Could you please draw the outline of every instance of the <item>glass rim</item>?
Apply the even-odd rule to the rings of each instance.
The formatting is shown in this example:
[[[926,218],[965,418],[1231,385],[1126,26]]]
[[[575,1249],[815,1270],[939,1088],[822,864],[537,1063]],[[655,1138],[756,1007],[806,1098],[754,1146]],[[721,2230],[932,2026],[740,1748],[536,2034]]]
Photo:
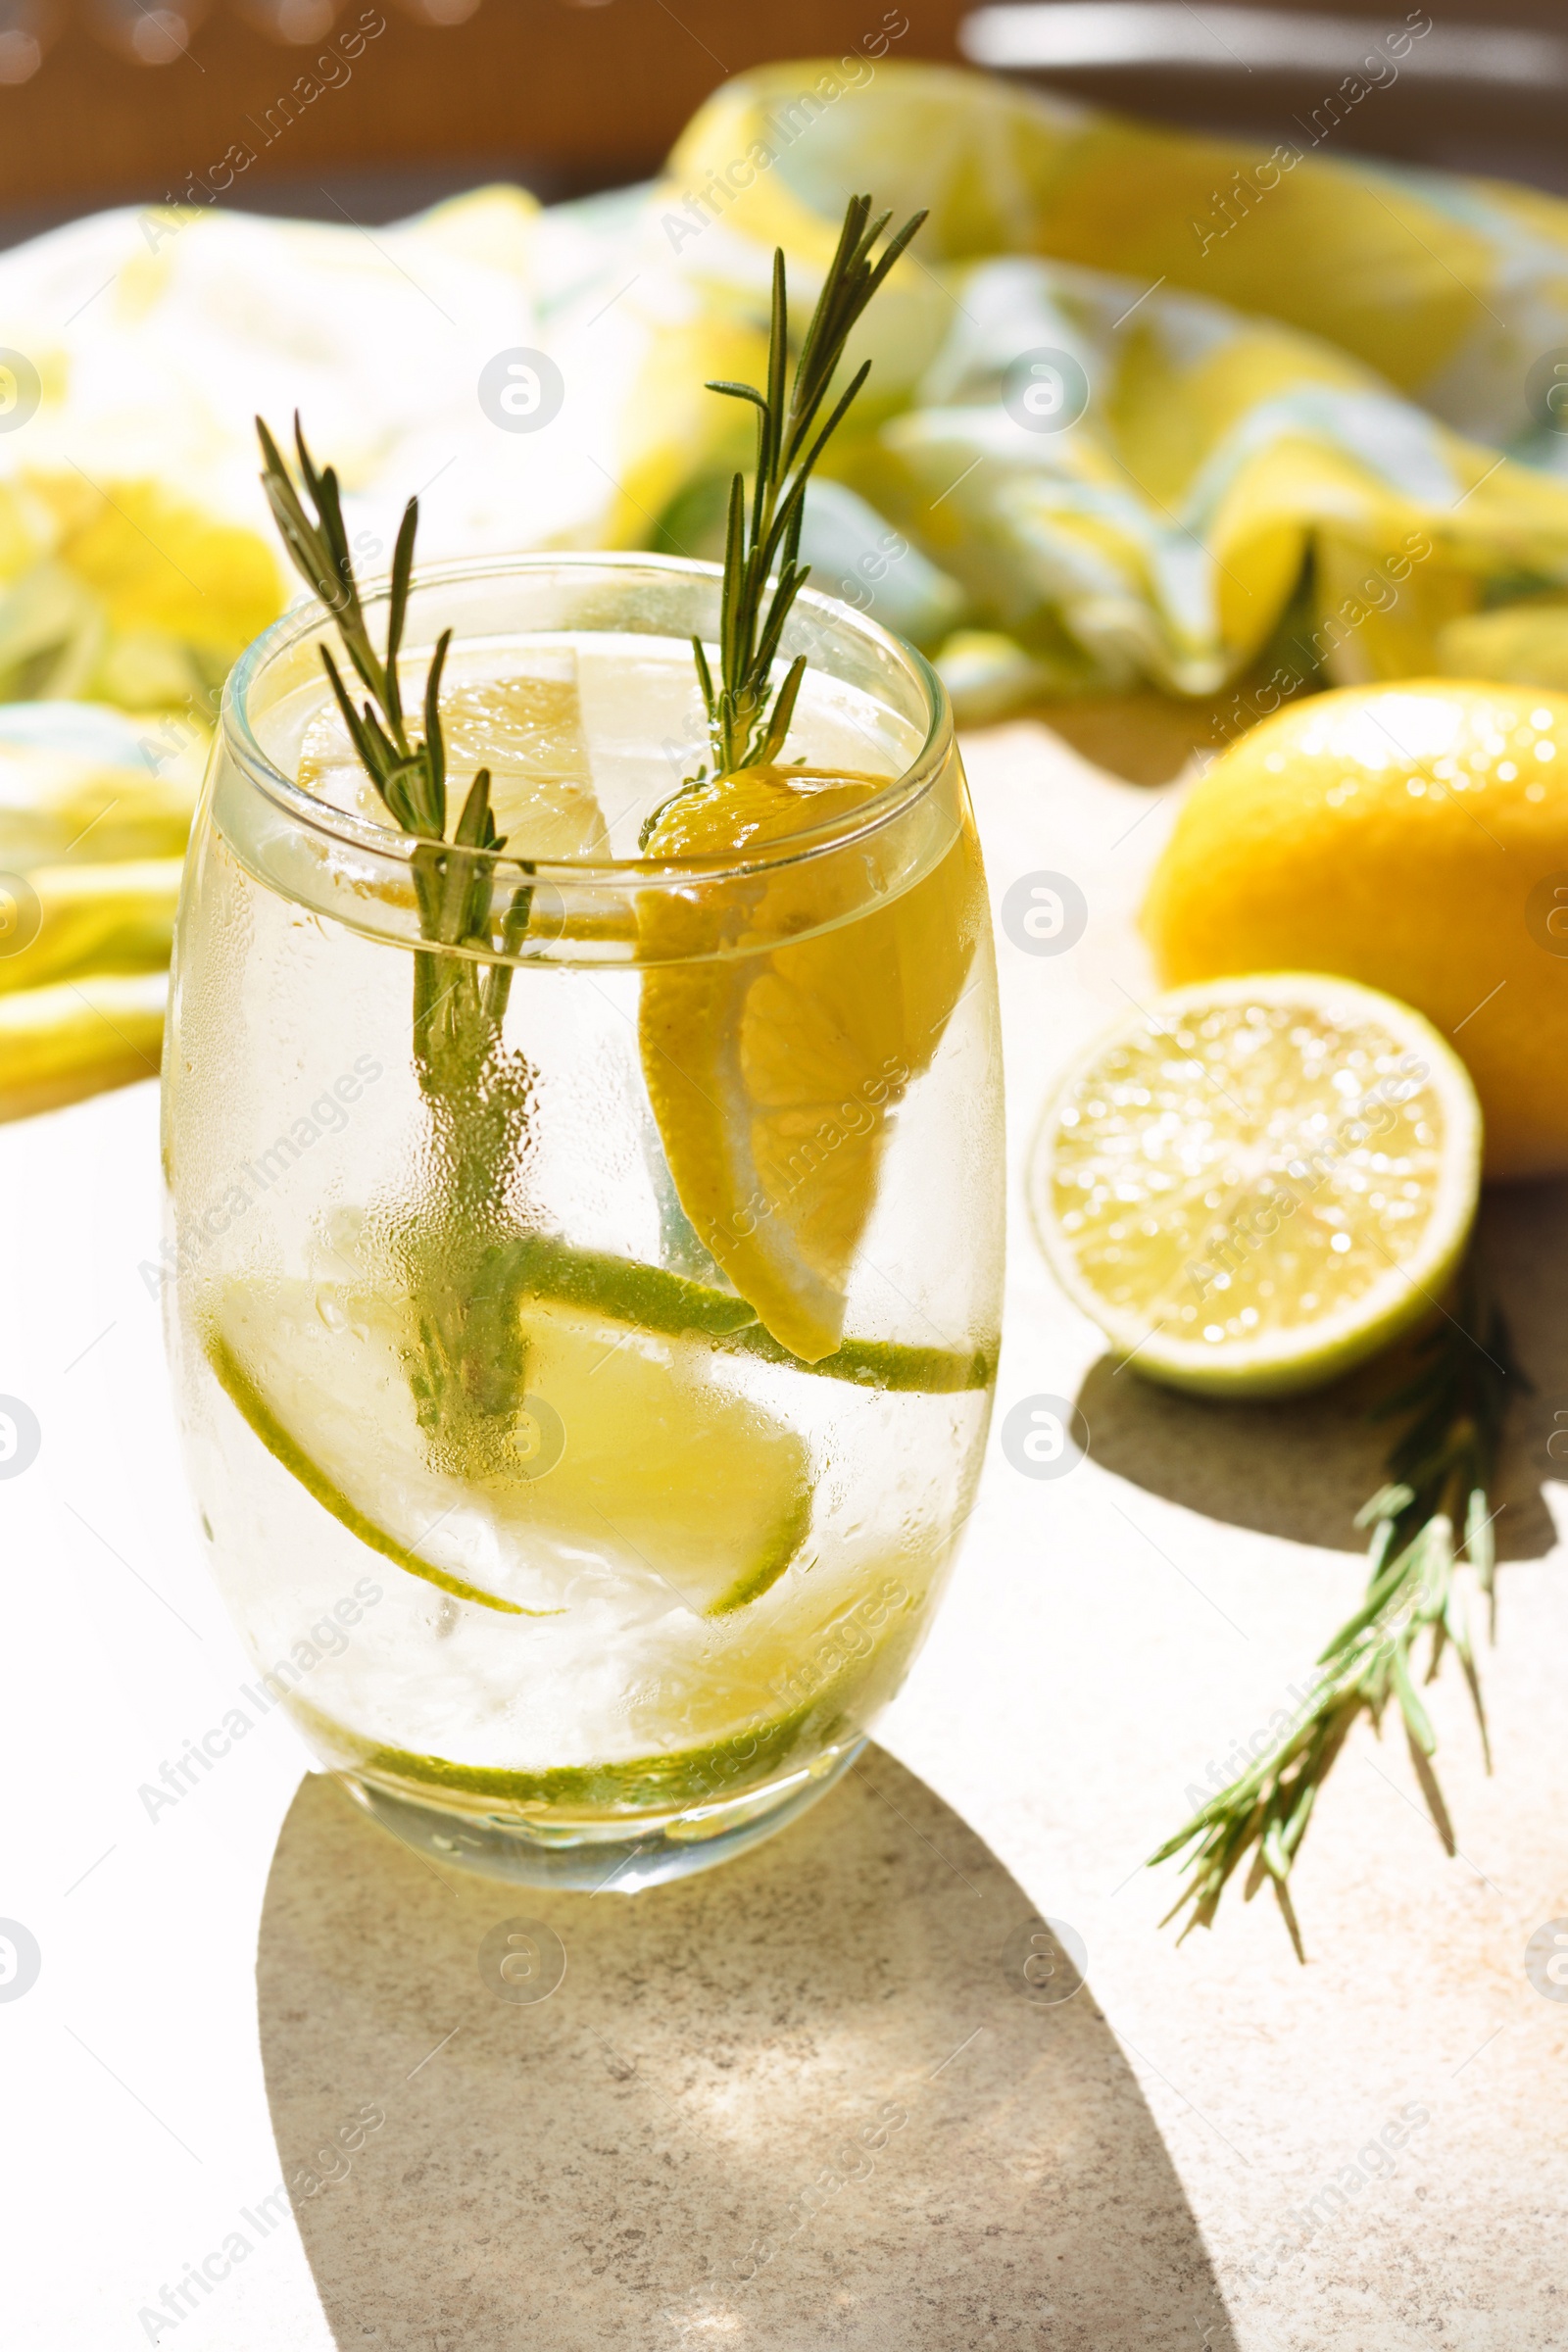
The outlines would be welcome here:
[[[955,728],[949,694],[938,672],[918,650],[848,603],[806,586],[794,609],[815,610],[824,625],[861,635],[909,673],[925,702],[928,717],[924,740],[911,760],[855,810],[772,842],[744,857],[525,858],[504,853],[490,860],[495,871],[571,889],[676,887],[687,881],[709,884],[777,869],[853,846],[905,813],[943,773],[953,749]],[[327,607],[318,597],[301,597],[252,642],[233,666],[222,689],[218,738],[251,785],[306,832],[350,849],[411,863],[420,838],[324,802],[288,777],[266,754],[252,726],[249,698],[268,667],[330,621]],[[627,550],[556,550],[432,563],[415,572],[413,593],[537,572],[593,570],[722,582],[723,566],[713,563]],[[379,574],[360,588],[361,606],[368,613],[385,607],[391,592],[390,574]]]

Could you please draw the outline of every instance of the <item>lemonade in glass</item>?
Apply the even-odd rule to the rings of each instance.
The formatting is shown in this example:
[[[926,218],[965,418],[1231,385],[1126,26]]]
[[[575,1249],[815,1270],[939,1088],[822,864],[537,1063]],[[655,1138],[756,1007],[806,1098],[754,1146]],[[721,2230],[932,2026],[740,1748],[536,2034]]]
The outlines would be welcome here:
[[[716,567],[641,556],[551,556],[424,571],[406,598],[401,658],[414,696],[450,628],[439,705],[453,807],[485,767],[494,823],[469,843],[400,831],[368,784],[320,661],[333,624],[319,604],[293,611],[251,649],[231,679],[182,893],[165,1075],[172,1346],[186,1450],[215,1572],[253,1658],[322,1762],[416,1847],[525,1882],[632,1888],[718,1859],[788,1821],[845,1770],[927,1630],[973,1493],[991,1405],[1002,1270],[1001,1076],[993,965],[981,864],[946,696],[928,664],[863,615],[805,590],[777,645],[778,675],[806,653],[784,759],[692,785],[705,721],[692,637],[717,662],[724,625]]]

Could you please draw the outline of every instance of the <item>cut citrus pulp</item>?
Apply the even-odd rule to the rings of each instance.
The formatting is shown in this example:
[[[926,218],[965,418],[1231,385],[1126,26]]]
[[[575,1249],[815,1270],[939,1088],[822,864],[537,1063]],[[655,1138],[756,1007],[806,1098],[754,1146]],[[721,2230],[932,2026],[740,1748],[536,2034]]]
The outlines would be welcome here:
[[[977,848],[969,821],[942,858],[911,887],[863,912],[864,879],[847,861],[803,859],[689,894],[648,892],[640,917],[640,945],[654,962],[642,980],[640,1037],[645,1078],[680,1204],[706,1247],[774,1338],[804,1362],[818,1362],[840,1347],[850,1264],[872,1212],[890,1110],[931,1060],[961,993],[980,928],[984,896]],[[740,857],[848,815],[885,789],[889,779],[759,766],[683,793],[661,813],[645,845],[651,858]]]
[[[720,1616],[764,1592],[791,1564],[808,1531],[810,1503],[808,1448],[801,1438],[711,1378],[703,1347],[531,1300],[525,1314],[528,1393],[516,1420],[516,1475],[462,1479],[431,1465],[409,1384],[405,1313],[386,1296],[347,1285],[239,1281],[225,1290],[204,1335],[208,1358],[224,1391],[262,1443],[326,1510],[378,1552],[457,1596],[513,1614],[560,1609],[571,1581],[589,1566],[659,1589],[700,1615]]]
[[[1069,1072],[1046,1109],[1028,1172],[1030,1207],[1046,1255],[1070,1298],[1104,1330],[1119,1355],[1154,1379],[1200,1392],[1262,1396],[1316,1386],[1348,1369],[1434,1311],[1469,1239],[1479,1185],[1482,1118],[1467,1072],[1446,1041],[1411,1008],[1378,992],[1321,974],[1284,973],[1203,983],[1166,994],[1094,1045]]]
[[[597,799],[580,708],[575,655],[568,649],[531,654],[529,669],[498,679],[450,679],[442,699],[442,726],[448,763],[448,800],[453,811],[460,808],[468,782],[481,765],[490,769],[492,814],[511,858],[549,860],[586,858],[607,848],[606,820]],[[298,761],[298,782],[332,805],[385,821],[385,811],[353,750],[337,707],[327,703],[307,728]]]

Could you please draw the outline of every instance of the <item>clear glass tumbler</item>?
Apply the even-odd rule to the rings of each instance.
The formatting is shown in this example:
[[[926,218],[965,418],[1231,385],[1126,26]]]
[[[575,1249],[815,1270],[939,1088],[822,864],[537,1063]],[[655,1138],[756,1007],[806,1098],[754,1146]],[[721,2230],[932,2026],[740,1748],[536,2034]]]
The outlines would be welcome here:
[[[810,658],[782,770],[680,793],[707,751],[691,640],[717,638],[717,570],[639,556],[567,556],[431,569],[412,594],[403,666],[414,698],[440,630],[455,631],[441,704],[456,805],[475,768],[490,766],[501,854],[419,843],[393,828],[350,756],[319,660],[331,626],[318,605],[295,609],[255,644],[233,673],[185,871],[164,1076],[169,1339],[190,1472],[216,1575],[257,1667],[256,1702],[284,1704],[319,1757],[376,1816],[419,1848],[523,1883],[633,1888],[714,1861],[779,1827],[833,1783],[903,1678],[930,1621],[976,1481],[991,1404],[1003,1256],[1001,1073],[992,952],[978,852],[946,695],[928,665],[866,617],[807,592],[780,652]]]

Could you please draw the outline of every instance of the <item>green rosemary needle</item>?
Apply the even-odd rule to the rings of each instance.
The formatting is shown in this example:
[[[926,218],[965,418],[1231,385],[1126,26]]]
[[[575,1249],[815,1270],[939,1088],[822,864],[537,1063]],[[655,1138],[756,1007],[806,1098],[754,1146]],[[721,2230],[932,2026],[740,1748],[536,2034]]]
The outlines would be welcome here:
[[[1213,1923],[1227,1882],[1250,1854],[1243,1897],[1249,1901],[1266,1880],[1273,1889],[1298,1959],[1306,1957],[1288,1884],[1318,1794],[1354,1724],[1364,1713],[1378,1730],[1390,1698],[1396,1699],[1418,1781],[1446,1851],[1456,1850],[1451,1822],[1431,1763],[1438,1741],[1417,1688],[1416,1646],[1429,1637],[1423,1681],[1433,1681],[1449,1646],[1459,1660],[1474,1705],[1488,1770],[1492,1760],[1479,1680],[1457,1577],[1461,1562],[1473,1568],[1494,1628],[1493,1513],[1488,1504],[1509,1396],[1530,1387],[1514,1362],[1501,1310],[1484,1298],[1473,1255],[1465,1270],[1455,1312],[1421,1343],[1422,1369],[1375,1410],[1373,1419],[1412,1416],[1387,1457],[1388,1480],[1357,1513],[1356,1525],[1371,1528],[1366,1597],[1321,1653],[1313,1688],[1288,1728],[1252,1766],[1200,1809],[1150,1858],[1152,1867],[1189,1848],[1187,1885],[1165,1919],[1189,1912],[1182,1934]]]
[[[758,413],[757,460],[749,513],[744,475],[733,476],[727,518],[716,684],[701,637],[691,639],[708,723],[713,775],[776,760],[786,740],[808,657],[797,656],[775,696],[771,675],[788,617],[809,571],[798,562],[807,487],[817,462],[866,380],[872,363],[863,362],[820,424],[818,420],[851,332],[926,218],[920,211],[871,259],[892,213],[871,217],[871,197],[858,194],[847,205],[842,232],[788,384],[788,312],[785,256],[780,248],[774,255],[766,391],[729,380],[709,381],[708,390],[753,404]],[[644,848],[666,802],[646,820],[640,836]]]

